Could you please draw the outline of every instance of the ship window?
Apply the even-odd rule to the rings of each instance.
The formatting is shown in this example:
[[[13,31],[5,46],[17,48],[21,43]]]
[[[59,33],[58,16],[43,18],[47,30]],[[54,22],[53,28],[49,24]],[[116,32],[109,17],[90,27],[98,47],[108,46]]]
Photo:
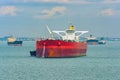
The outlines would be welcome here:
[[[67,33],[74,33],[76,31],[72,30],[66,30]]]

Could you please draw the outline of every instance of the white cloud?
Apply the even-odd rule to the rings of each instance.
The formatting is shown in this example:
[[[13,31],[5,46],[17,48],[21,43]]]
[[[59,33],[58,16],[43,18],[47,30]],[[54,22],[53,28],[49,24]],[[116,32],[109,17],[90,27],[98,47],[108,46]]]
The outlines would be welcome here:
[[[64,2],[68,2],[70,0],[34,0],[32,1],[44,2],[58,2],[59,3]]]
[[[73,4],[89,4],[102,3],[110,4],[115,3],[120,3],[120,0],[105,0],[101,1],[103,0],[99,1],[95,1],[97,2],[93,1],[81,0],[31,0],[31,1],[44,2],[53,2],[60,3]],[[30,0],[28,0],[28,1],[29,1]]]
[[[102,2],[102,3],[111,4],[116,3],[120,3],[120,0],[105,0],[103,1]]]
[[[46,9],[41,12],[40,13],[38,16],[35,17],[39,18],[48,18],[56,15],[59,16],[63,16],[65,14],[66,8],[64,7],[55,7],[50,10]]]
[[[57,3],[70,4],[89,4],[94,3],[86,0],[14,0],[14,2],[21,2],[25,3],[30,2],[39,2],[52,3]]]
[[[109,9],[104,9],[106,10],[102,10],[100,13],[100,15],[105,16],[109,16],[120,15],[120,11],[119,10]]]
[[[44,0],[42,1],[49,2],[53,2],[60,3],[73,4],[89,4],[93,3],[85,0]]]
[[[18,10],[15,6],[4,6],[0,7],[0,15],[4,15],[2,16],[7,15],[16,16],[16,14]]]
[[[116,4],[120,3],[120,0],[95,0],[97,1],[93,0],[9,0],[9,2],[16,3],[20,3],[18,2],[23,3],[33,2],[37,3],[35,2],[39,3],[43,3],[41,2],[46,3],[55,3],[68,4],[100,4],[98,3],[103,4]],[[4,2],[5,2],[5,1],[4,0]]]

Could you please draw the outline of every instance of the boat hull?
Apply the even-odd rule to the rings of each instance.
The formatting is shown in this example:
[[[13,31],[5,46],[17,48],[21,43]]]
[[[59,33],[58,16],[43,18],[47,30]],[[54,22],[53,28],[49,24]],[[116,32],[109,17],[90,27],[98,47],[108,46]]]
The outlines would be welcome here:
[[[12,42],[8,42],[6,43],[10,46],[22,46],[23,41],[16,41]]]
[[[99,44],[98,40],[87,40],[87,43],[90,45],[95,45]]]
[[[69,42],[61,40],[40,40],[42,41],[37,41],[36,44],[36,56],[41,57],[70,57],[85,56],[86,55],[87,47],[87,43],[85,42]]]

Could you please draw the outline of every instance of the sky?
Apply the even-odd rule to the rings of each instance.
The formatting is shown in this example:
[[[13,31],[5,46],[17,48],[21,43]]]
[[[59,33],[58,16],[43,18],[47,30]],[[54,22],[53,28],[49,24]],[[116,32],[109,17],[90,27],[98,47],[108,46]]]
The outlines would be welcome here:
[[[2,36],[13,35],[17,37],[23,36],[24,37],[42,37],[48,35],[50,35],[49,34],[46,27],[47,25],[52,30],[64,30],[69,28],[70,23],[72,23],[75,27],[76,30],[90,31],[86,35],[86,36],[91,34],[98,37],[120,37],[120,0],[0,0],[0,37]]]

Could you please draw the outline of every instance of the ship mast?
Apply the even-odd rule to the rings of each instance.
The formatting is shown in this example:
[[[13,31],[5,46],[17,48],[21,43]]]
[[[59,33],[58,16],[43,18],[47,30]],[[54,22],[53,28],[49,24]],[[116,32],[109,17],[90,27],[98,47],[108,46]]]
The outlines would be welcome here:
[[[50,39],[54,39],[53,34],[53,33],[47,25],[47,28],[50,34]]]

